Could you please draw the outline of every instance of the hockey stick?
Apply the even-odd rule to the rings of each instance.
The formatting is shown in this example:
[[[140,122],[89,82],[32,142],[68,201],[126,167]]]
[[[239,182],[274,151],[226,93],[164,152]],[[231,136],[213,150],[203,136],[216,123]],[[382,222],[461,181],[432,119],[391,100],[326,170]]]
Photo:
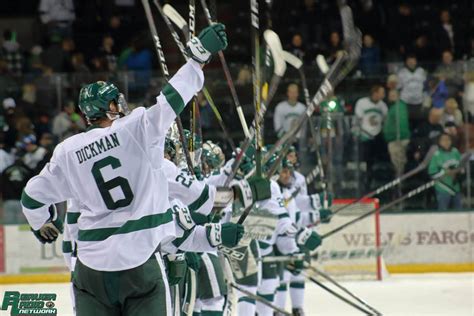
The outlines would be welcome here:
[[[196,273],[193,269],[189,268],[188,267],[187,275],[186,277],[187,281],[185,284],[186,290],[185,288],[184,298],[184,302],[182,305],[182,310],[183,314],[188,315],[192,315],[193,313],[196,297],[196,288],[197,282],[196,277]]]
[[[224,55],[223,51],[219,51],[218,54],[227,82],[229,88],[233,99],[236,110],[246,138],[250,138],[250,134],[245,118],[242,107],[238,98],[235,86],[227,63]],[[212,21],[211,15],[206,3],[206,0],[201,0],[201,4],[207,20],[207,21],[210,26],[213,22]]]
[[[428,152],[421,163],[415,168],[411,170],[403,175],[380,187],[373,191],[368,193],[354,201],[339,208],[332,213],[331,217],[343,210],[365,199],[370,198],[398,185],[403,181],[419,173],[424,170],[428,167],[430,161],[437,149],[437,146],[433,145],[430,148]]]
[[[353,302],[349,300],[323,284],[322,283],[306,273],[306,272],[302,271],[301,274],[305,277],[331,294],[335,296],[349,305],[368,315],[374,315],[374,314],[374,313],[361,307]],[[375,314],[376,315],[382,315],[380,314]]]
[[[318,67],[321,72],[321,73],[325,75],[329,70],[329,67],[324,56],[320,54],[316,56],[316,63]]]
[[[284,50],[282,55],[284,60],[298,70],[300,76],[304,94],[306,106],[308,107],[311,103],[310,97],[305,74],[303,68],[303,62],[296,56]],[[309,124],[311,135],[315,144],[315,148],[317,163],[319,167],[320,177],[323,187],[324,200],[323,204],[326,209],[328,206],[327,181],[325,177],[324,169],[323,167],[321,158],[318,150],[316,147],[316,142],[317,138],[315,128],[312,121],[310,117],[308,120]]]
[[[361,32],[354,26],[353,22],[352,11],[347,5],[343,5],[340,9],[341,18],[343,26],[346,49],[338,54],[336,60],[332,65],[306,112],[299,117],[296,124],[280,138],[272,149],[267,153],[267,157],[269,157],[275,153],[281,146],[292,138],[306,122],[310,117],[315,109],[334,89],[347,75],[353,68],[356,64],[360,56],[362,43],[361,42]]]
[[[306,264],[304,264],[304,268],[306,269],[310,269],[311,270],[333,284],[347,294],[371,310],[377,314],[375,315],[383,315],[379,311],[372,307],[366,302],[362,299],[357,296],[337,282],[331,277],[327,274],[320,270],[310,265]]]
[[[160,13],[168,28],[171,33],[174,40],[185,60],[189,59],[186,54],[184,46],[179,37],[179,36],[174,29],[171,21],[177,25],[180,30],[184,33],[185,37],[188,36],[189,30],[186,22],[172,6],[166,3],[162,8],[157,0],[153,0],[154,3]],[[230,135],[220,114],[215,103],[211,97],[205,85],[202,90],[202,91],[214,114],[223,132],[225,137],[229,143],[231,147],[233,152],[236,152],[236,147],[234,142]]]
[[[142,0],[142,2],[147,20],[149,25],[149,28],[155,43],[155,47],[156,51],[164,78],[168,83],[169,77],[169,72],[167,67],[166,62],[156,27],[153,18],[150,7],[149,0]],[[186,160],[189,172],[192,174],[194,174],[193,166],[189,151],[188,150],[186,140],[183,129],[183,126],[180,117],[177,115],[175,120],[177,125],[178,130],[180,139],[182,145]]]
[[[320,236],[324,239],[363,219],[377,212],[378,211],[380,213],[405,200],[410,198],[432,187],[437,183],[443,186],[446,190],[451,190],[439,180],[445,175],[445,172],[440,172],[435,176],[428,182],[410,191],[404,195],[383,206],[378,209],[374,209],[346,223],[341,225],[326,233]],[[469,161],[472,152],[467,152],[462,155],[459,167],[454,170],[461,170],[465,164]]]
[[[247,290],[234,283],[231,283],[230,286],[241,292],[250,298],[263,304],[269,307],[275,311],[284,315],[286,315],[291,316],[292,314],[276,306],[267,300],[255,294],[254,294]]]
[[[231,180],[234,178],[247,150],[251,145],[255,132],[255,127],[257,122],[260,124],[267,109],[266,105],[273,97],[273,93],[276,92],[276,88],[281,78],[284,74],[286,70],[286,64],[281,55],[281,43],[277,34],[267,29],[265,39],[273,54],[274,66],[274,72],[271,80],[270,89],[271,93],[269,91],[267,99],[261,102],[261,113],[253,120],[250,130],[250,138],[245,139],[240,151],[237,155],[232,165],[232,169],[223,186],[228,186]]]
[[[296,255],[280,256],[265,256],[261,258],[261,260],[263,263],[270,262],[289,262],[303,260],[307,257],[306,254],[294,254]]]

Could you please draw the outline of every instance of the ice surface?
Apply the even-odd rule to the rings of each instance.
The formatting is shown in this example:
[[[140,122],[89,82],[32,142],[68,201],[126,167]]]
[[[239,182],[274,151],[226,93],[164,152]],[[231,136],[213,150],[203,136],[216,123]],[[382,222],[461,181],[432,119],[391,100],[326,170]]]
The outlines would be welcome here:
[[[444,273],[442,274],[415,274],[393,275],[382,281],[346,281],[340,283],[380,311],[385,315],[425,315],[474,316],[474,273]],[[306,300],[306,315],[360,315],[363,314],[313,284],[307,283]],[[18,291],[22,293],[55,293],[59,296],[56,304],[59,316],[72,315],[69,292],[69,284],[62,283],[54,284],[18,284],[0,285],[0,294],[2,299],[5,291]],[[0,311],[0,315],[10,315],[9,311]]]

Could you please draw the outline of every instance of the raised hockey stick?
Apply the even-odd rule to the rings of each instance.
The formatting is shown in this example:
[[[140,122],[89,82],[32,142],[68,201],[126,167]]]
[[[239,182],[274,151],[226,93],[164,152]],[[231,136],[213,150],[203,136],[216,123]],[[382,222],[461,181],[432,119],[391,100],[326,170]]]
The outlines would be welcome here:
[[[324,239],[365,218],[379,211],[379,213],[383,212],[397,204],[418,194],[432,187],[437,183],[441,185],[450,192],[452,190],[441,181],[439,181],[445,174],[444,172],[440,172],[434,176],[430,181],[410,191],[404,195],[381,207],[377,210],[376,208],[346,223],[341,225],[326,233],[320,236]],[[473,152],[467,152],[462,155],[459,167],[455,169],[459,171],[466,165],[470,158]]]
[[[245,139],[245,140],[241,147],[241,151],[237,155],[232,165],[232,169],[223,186],[228,186],[230,182],[235,176],[247,150],[252,143],[255,132],[255,128],[257,121],[260,124],[267,109],[268,100],[273,99],[273,93],[276,92],[277,86],[284,74],[286,70],[286,64],[281,55],[281,43],[277,34],[272,31],[267,30],[265,38],[267,45],[273,53],[274,67],[274,72],[272,76],[270,87],[269,89],[272,93],[268,93],[267,99],[261,102],[261,113],[253,120],[250,130],[250,138]]]
[[[236,110],[246,138],[250,138],[250,135],[248,127],[243,111],[242,107],[238,98],[235,86],[227,63],[224,55],[223,51],[219,51],[218,54],[227,82],[227,84],[230,90]],[[213,23],[210,12],[207,6],[206,0],[201,0],[201,4],[206,17],[206,19],[209,25]]]
[[[383,314],[371,306],[369,304],[359,297],[340,284],[327,274],[320,270],[308,264],[304,264],[304,268],[310,270],[324,278],[328,281],[347,294],[356,300],[367,308],[371,310],[377,315],[381,315]]]
[[[365,309],[351,301],[344,297],[340,294],[335,292],[335,291],[324,285],[324,284],[313,277],[307,274],[306,272],[302,271],[301,274],[308,279],[328,292],[346,303],[351,306],[366,314],[367,315],[382,315],[380,314],[373,314],[375,313],[370,311],[366,309]]]
[[[284,50],[282,53],[284,60],[298,70],[300,77],[304,95],[305,101],[307,108],[311,103],[310,96],[305,74],[303,68],[303,62],[296,56]],[[315,146],[316,158],[319,169],[320,178],[323,185],[323,190],[324,198],[323,205],[326,209],[328,206],[327,181],[326,179],[322,162],[318,149]],[[308,120],[310,131],[312,138],[315,143],[317,139],[316,131],[312,120],[309,118]]]
[[[316,63],[318,67],[322,74],[326,74],[329,70],[329,67],[324,56],[320,54],[316,56]]]
[[[299,117],[296,124],[278,140],[274,147],[267,153],[267,158],[272,155],[284,144],[294,137],[310,117],[317,106],[329,95],[333,92],[335,87],[342,81],[358,62],[360,55],[362,43],[361,42],[361,32],[354,26],[353,22],[352,11],[347,5],[342,5],[340,9],[341,18],[343,26],[345,43],[345,50],[340,52],[331,67],[318,90],[311,103],[308,107],[306,112]]]
[[[424,170],[428,167],[430,161],[437,149],[437,146],[433,145],[431,147],[421,163],[417,167],[413,169],[401,176],[382,186],[371,192],[370,192],[348,204],[344,205],[333,212],[331,217],[343,210],[353,205],[358,203],[364,199],[371,198],[387,190],[396,186],[405,180],[419,173]]]
[[[177,25],[179,29],[183,32],[185,37],[189,35],[189,29],[186,22],[178,12],[170,5],[166,3],[162,8],[158,0],[153,0],[154,3],[160,13],[168,28],[171,33],[174,40],[185,60],[189,59],[186,54],[184,46],[180,39],[178,34],[174,29],[171,21]],[[213,100],[206,87],[204,85],[202,91],[214,114],[223,132],[225,137],[229,143],[231,147],[233,152],[236,152],[236,147],[234,142],[230,135],[214,101]]]
[[[158,56],[159,61],[162,72],[165,79],[167,82],[169,79],[169,72],[167,67],[166,62],[156,27],[153,18],[150,7],[149,0],[142,0],[142,2],[147,20],[149,25],[149,28],[153,38],[155,45],[156,52]],[[177,115],[175,120],[178,128],[179,136],[183,149],[188,169],[191,174],[194,174],[193,166],[189,151],[187,147],[187,144],[183,129],[183,126],[180,117]]]

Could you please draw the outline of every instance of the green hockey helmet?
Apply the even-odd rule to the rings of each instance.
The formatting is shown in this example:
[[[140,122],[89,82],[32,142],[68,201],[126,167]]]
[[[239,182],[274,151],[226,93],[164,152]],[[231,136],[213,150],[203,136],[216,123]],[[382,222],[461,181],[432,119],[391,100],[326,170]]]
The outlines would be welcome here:
[[[89,121],[92,121],[100,118],[107,117],[114,119],[129,113],[128,106],[123,95],[114,84],[102,81],[98,81],[85,86],[80,90],[79,99],[79,107],[81,111]],[[112,101],[116,103],[119,109],[119,113],[111,112],[109,106]]]
[[[202,148],[203,150],[202,152],[202,156],[203,162],[207,164],[207,165],[211,170],[215,170],[221,168],[224,163],[225,158],[222,149],[216,144],[211,141],[207,141],[203,144]]]

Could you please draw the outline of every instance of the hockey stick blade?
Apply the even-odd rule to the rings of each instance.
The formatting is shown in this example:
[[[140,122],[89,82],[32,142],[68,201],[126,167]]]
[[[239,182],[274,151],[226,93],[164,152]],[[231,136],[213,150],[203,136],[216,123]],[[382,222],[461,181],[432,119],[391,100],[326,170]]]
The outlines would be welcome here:
[[[324,56],[320,54],[316,56],[316,63],[318,67],[321,72],[321,73],[325,74],[329,71],[329,67]]]
[[[170,20],[179,28],[186,34],[186,32],[188,29],[188,25],[186,21],[184,19],[171,5],[167,4],[166,3],[163,7],[163,11]]]

